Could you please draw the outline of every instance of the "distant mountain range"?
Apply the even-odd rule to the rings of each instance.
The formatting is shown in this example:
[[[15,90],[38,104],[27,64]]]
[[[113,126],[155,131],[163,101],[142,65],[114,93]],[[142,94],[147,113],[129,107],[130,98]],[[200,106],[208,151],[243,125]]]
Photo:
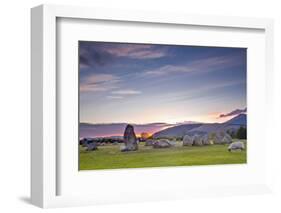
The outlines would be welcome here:
[[[212,132],[218,132],[230,130],[231,131],[237,131],[237,129],[241,126],[246,127],[247,121],[247,115],[245,114],[240,114],[235,117],[223,123],[210,123],[192,124],[188,124],[175,126],[155,133],[154,132],[153,137],[157,138],[162,137],[181,137],[187,134],[191,135],[198,134],[206,134]]]
[[[153,134],[154,139],[155,138],[162,137],[178,137],[186,135],[187,133],[193,129],[199,128],[203,124],[181,124],[183,125],[179,125],[165,129],[161,131],[159,131]]]
[[[97,124],[84,123],[80,123],[80,137],[105,137],[118,136],[122,136],[126,127],[127,123],[123,123]],[[160,131],[166,128],[172,127],[173,125],[165,123],[149,123],[147,124],[132,124],[134,127],[135,133],[139,135],[143,132],[153,133],[156,132]]]
[[[138,136],[143,132],[154,133],[153,137],[157,138],[158,137],[181,137],[187,134],[203,134],[211,132],[225,131],[230,130],[235,131],[241,126],[246,126],[247,122],[247,114],[240,114],[235,117],[223,123],[199,123],[191,121],[187,121],[180,123],[175,124],[161,123],[137,124],[133,124],[135,132]],[[80,137],[118,137],[122,136],[127,123],[122,123],[100,124],[80,123]]]

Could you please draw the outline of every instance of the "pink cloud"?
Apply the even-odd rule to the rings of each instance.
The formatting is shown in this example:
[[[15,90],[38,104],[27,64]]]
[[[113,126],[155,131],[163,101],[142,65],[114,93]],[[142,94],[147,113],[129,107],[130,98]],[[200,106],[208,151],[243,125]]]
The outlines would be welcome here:
[[[80,92],[92,92],[107,91],[118,88],[118,85],[117,85],[121,80],[120,78],[114,75],[108,74],[93,74],[80,84]]]
[[[135,95],[143,93],[140,91],[129,89],[125,90],[119,90],[111,92],[112,94],[125,95]]]
[[[125,44],[127,45],[122,45],[111,47],[107,47],[103,48],[104,51],[109,53],[115,56],[120,57],[127,57],[135,59],[151,59],[160,58],[165,56],[168,54],[162,49],[154,49],[152,45],[132,44]]]

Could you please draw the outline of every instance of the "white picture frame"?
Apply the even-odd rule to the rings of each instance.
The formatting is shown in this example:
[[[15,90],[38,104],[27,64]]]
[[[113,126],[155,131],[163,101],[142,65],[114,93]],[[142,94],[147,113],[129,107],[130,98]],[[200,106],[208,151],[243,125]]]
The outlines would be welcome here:
[[[268,113],[263,118],[266,125],[266,134],[265,139],[269,142],[270,132],[269,125],[273,117],[272,109],[273,105],[273,101],[271,93],[273,86],[273,21],[269,19],[246,18],[236,17],[223,17],[196,15],[156,13],[144,11],[129,11],[66,6],[42,5],[31,9],[31,39],[32,43],[31,50],[32,61],[31,66],[32,79],[31,128],[32,132],[31,137],[32,141],[31,152],[31,200],[33,204],[44,208],[51,207],[85,205],[104,203],[131,202],[138,202],[144,200],[155,200],[172,199],[193,197],[221,195],[248,194],[270,192],[270,179],[271,177],[269,156],[264,153],[260,156],[256,156],[265,160],[265,167],[258,172],[264,172],[266,177],[258,183],[250,184],[248,182],[236,184],[222,185],[218,187],[213,186],[207,187],[200,187],[200,183],[193,183],[194,188],[189,188],[188,191],[184,187],[181,189],[171,186],[165,191],[154,189],[158,196],[154,199],[149,196],[145,199],[145,194],[139,194],[130,198],[123,198],[113,193],[112,197],[105,199],[107,192],[99,199],[95,196],[83,195],[58,195],[58,185],[61,184],[59,175],[61,168],[58,164],[59,155],[57,143],[58,134],[57,129],[57,115],[58,100],[57,89],[60,82],[57,78],[57,22],[59,18],[69,19],[118,21],[120,23],[124,22],[145,23],[152,23],[156,25],[179,26],[194,26],[219,28],[223,28],[228,30],[241,29],[263,30],[265,43],[264,74],[266,74],[265,85],[263,92],[266,96],[266,101],[265,106]],[[159,169],[136,171],[136,174],[140,174],[155,175],[160,174],[164,175],[169,173],[172,169],[165,168],[164,170]],[[108,171],[106,175],[120,175],[121,178],[132,170],[124,171]],[[171,196],[162,196],[165,192],[170,192]],[[183,172],[185,168],[180,168],[178,172]]]

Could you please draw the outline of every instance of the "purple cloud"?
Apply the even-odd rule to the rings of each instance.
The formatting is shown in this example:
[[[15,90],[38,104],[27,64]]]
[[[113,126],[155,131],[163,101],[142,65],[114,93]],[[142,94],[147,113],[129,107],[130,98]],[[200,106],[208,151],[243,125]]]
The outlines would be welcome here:
[[[237,109],[230,112],[226,114],[220,114],[219,117],[220,118],[232,116],[234,116],[242,113],[246,113],[247,112],[247,108],[243,109]]]
[[[99,66],[103,66],[113,62],[114,61],[114,57],[109,53],[104,51],[102,51],[97,47],[96,49],[95,45],[89,45],[89,42],[81,42],[79,45],[79,62],[80,68],[85,68],[94,66],[98,65]]]
[[[79,50],[80,68],[85,68],[95,66],[103,66],[113,62],[118,58],[122,57],[127,58],[139,60],[150,59],[154,59],[161,58],[167,56],[167,52],[165,48],[161,46],[157,46],[148,44],[137,44],[115,43],[105,43],[101,42],[99,43],[83,41],[79,45],[80,49]]]
[[[183,73],[199,73],[210,72],[218,69],[227,68],[231,67],[236,65],[237,57],[234,57],[220,56],[218,57],[214,57],[202,59],[199,59],[186,64],[180,65],[166,65],[154,69],[148,70],[144,72],[144,75],[151,76],[159,76],[172,74]]]

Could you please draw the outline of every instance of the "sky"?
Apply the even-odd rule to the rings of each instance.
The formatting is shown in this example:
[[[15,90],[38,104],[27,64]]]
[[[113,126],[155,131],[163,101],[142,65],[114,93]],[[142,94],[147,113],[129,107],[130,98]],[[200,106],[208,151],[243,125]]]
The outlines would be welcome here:
[[[223,122],[242,112],[246,112],[246,58],[247,50],[243,48],[209,47],[174,45],[144,44],[115,43],[104,42],[79,41],[79,73],[80,95],[80,122],[91,123],[126,123],[143,124],[157,122],[161,122],[173,124],[190,121],[205,122]]]

